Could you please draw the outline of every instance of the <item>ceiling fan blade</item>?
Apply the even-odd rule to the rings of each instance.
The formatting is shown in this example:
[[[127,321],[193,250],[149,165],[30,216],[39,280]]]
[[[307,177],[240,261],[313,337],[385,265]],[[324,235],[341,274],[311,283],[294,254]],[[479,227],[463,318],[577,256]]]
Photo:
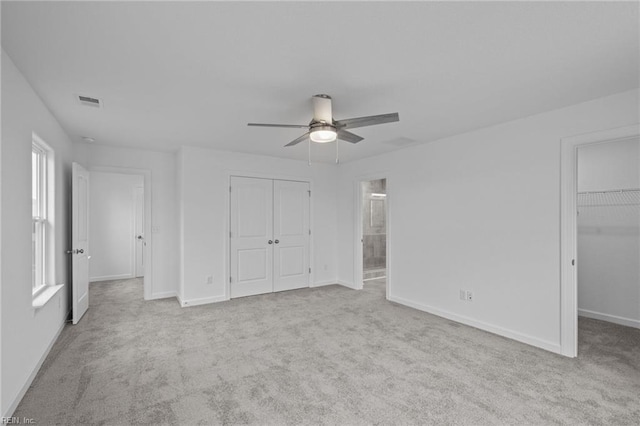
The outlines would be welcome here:
[[[399,121],[399,113],[389,113],[385,114],[340,120],[333,123],[339,129],[348,129],[375,125]]]
[[[324,122],[332,125],[333,120],[332,115],[332,100],[330,96],[321,94],[319,95],[314,95],[312,99],[314,114],[314,121],[319,122]]]
[[[289,143],[285,145],[285,147],[297,145],[297,144],[306,140],[309,138],[309,132],[308,132],[303,135],[297,138]]]
[[[345,130],[339,130],[337,133],[337,138],[354,144],[359,142],[363,140],[364,138],[352,133]]]
[[[248,126],[272,127],[281,128],[304,128],[308,129],[310,127],[307,125],[298,125],[278,124],[274,124],[254,123],[248,123]]]

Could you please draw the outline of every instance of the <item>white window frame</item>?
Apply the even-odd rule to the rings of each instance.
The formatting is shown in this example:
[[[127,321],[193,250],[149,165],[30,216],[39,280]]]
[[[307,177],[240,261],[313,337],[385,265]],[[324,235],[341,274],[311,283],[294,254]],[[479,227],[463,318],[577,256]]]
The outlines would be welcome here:
[[[32,242],[33,246],[32,259],[32,279],[31,284],[32,294],[34,298],[41,294],[47,287],[54,284],[55,278],[53,249],[54,245],[53,225],[54,211],[54,151],[33,132],[32,137]],[[33,182],[34,174],[33,154],[38,155],[37,173]]]

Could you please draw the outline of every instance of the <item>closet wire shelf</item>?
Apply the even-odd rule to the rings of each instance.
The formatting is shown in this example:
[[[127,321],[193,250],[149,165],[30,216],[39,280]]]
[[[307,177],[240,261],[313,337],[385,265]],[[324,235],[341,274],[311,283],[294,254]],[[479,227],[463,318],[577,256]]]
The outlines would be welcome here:
[[[599,191],[594,191],[578,192],[577,196],[577,207],[610,207],[633,206],[640,206],[640,188],[635,189],[626,189]]]

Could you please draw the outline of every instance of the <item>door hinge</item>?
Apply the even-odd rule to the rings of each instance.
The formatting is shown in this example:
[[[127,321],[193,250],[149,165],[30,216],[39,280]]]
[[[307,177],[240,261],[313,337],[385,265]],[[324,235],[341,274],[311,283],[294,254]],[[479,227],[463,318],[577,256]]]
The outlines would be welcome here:
[[[310,198],[311,196],[311,190],[308,190],[308,194]]]
[[[229,192],[232,192],[232,188],[233,187],[229,186]]]
[[[311,273],[311,268],[309,268],[309,273]]]
[[[232,231],[229,231],[229,236],[231,239],[232,235]]]
[[[229,282],[232,283],[232,278],[231,275],[229,278]]]
[[[310,228],[308,234],[311,235],[311,231]]]
[[[575,266],[575,259],[572,259],[572,266]]]

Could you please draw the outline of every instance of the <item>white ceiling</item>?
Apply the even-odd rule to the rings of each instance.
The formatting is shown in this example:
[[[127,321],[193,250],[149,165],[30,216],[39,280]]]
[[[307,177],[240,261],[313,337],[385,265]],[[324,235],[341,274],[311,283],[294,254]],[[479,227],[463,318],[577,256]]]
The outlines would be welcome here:
[[[311,119],[310,96],[323,92],[333,97],[335,119],[399,111],[401,122],[353,130],[367,139],[356,145],[340,143],[342,160],[351,160],[394,150],[411,143],[425,142],[638,87],[639,83],[639,40],[638,3],[552,2],[484,3],[364,2],[299,3],[143,2],[2,2],[2,45],[74,141],[86,135],[100,143],[158,150],[174,150],[183,144],[305,160],[308,146],[282,147],[304,131],[295,129],[248,128],[246,122],[305,124]],[[314,158],[328,162],[334,157],[335,144],[313,145]],[[82,107],[74,98],[75,93],[102,98],[104,109]]]

